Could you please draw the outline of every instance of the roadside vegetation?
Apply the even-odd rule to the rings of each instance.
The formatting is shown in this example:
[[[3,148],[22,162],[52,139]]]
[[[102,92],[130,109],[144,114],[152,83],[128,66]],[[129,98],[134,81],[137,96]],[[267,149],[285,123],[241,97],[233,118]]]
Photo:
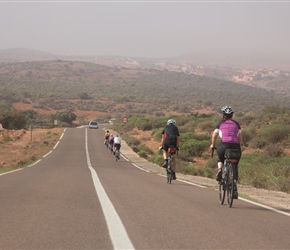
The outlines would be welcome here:
[[[273,106],[271,107],[266,107],[260,112],[254,116],[241,114],[233,118],[241,124],[244,135],[244,139],[243,154],[239,166],[240,183],[266,189],[286,192],[290,194],[290,136],[290,109]],[[114,122],[113,129],[119,132],[123,138],[139,156],[160,165],[164,162],[161,153],[157,150],[154,152],[146,146],[146,138],[139,140],[134,137],[133,129],[136,128],[143,131],[151,131],[151,135],[154,140],[159,142],[161,138],[161,132],[167,121],[170,117],[176,119],[180,132],[180,149],[177,161],[177,171],[184,174],[195,175],[211,178],[215,178],[216,170],[216,156],[211,159],[210,154],[211,133],[221,116],[216,114],[193,114],[178,116],[174,115],[158,117],[150,117],[138,116],[130,117],[127,124],[123,124],[120,119]],[[200,164],[194,160],[202,157],[204,164]]]

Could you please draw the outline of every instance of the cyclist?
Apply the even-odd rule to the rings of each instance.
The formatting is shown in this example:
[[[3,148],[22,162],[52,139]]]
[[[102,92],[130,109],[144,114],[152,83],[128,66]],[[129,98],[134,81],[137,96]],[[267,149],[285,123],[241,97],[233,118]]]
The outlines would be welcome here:
[[[120,139],[119,135],[116,135],[114,138],[114,143],[115,153],[117,149],[118,151],[118,157],[120,157],[120,153],[121,143],[121,137]]]
[[[179,135],[179,131],[177,125],[176,127],[176,122],[174,119],[170,119],[167,121],[167,125],[164,128],[162,132],[161,148],[163,148],[164,149],[163,154],[164,162],[162,165],[162,167],[167,168],[168,164],[168,151],[169,147],[178,149],[179,147],[179,139],[178,141]],[[174,171],[173,175],[173,179],[176,180],[176,173],[175,175],[176,167],[176,160],[174,154],[172,158],[173,164],[173,171]]]
[[[107,142],[110,135],[110,134],[109,130],[106,130],[104,140],[104,144],[106,144],[106,142]]]
[[[211,144],[211,149],[214,149],[217,138],[220,135],[221,141],[217,148],[218,162],[218,172],[216,176],[216,181],[221,181],[222,177],[222,169],[225,158],[225,149],[239,149],[241,156],[241,145],[243,144],[242,131],[240,126],[238,122],[232,119],[234,111],[230,106],[226,106],[221,109],[223,116],[222,120],[218,123],[212,135]],[[236,175],[235,180],[238,181],[238,164],[240,159],[239,158],[236,164]],[[235,186],[234,198],[238,198],[237,186]]]
[[[111,151],[113,150],[114,138],[113,134],[110,134],[109,138],[108,139],[109,143],[109,147]]]

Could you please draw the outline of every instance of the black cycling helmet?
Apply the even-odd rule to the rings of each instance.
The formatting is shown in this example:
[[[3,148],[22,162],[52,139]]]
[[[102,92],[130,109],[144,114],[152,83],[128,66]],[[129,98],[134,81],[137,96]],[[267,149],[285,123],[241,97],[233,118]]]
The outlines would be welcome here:
[[[226,118],[232,118],[234,111],[230,106],[224,106],[224,108],[223,106],[221,110],[223,113],[223,117]]]

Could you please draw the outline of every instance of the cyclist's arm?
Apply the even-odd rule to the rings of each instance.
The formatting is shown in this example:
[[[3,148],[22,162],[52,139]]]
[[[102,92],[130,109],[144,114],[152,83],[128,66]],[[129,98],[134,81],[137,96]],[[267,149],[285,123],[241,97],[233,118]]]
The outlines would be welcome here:
[[[161,147],[164,147],[164,135],[162,133],[161,143]]]
[[[219,134],[215,131],[212,133],[211,146],[209,147],[214,148],[216,147],[215,144]]]
[[[243,145],[243,140],[242,133],[241,130],[238,134],[238,138],[240,145]]]

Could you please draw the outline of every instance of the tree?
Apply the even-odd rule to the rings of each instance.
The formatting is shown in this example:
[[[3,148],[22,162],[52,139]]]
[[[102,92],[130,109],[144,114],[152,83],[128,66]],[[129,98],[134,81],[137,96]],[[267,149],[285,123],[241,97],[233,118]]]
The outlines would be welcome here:
[[[53,120],[57,120],[68,123],[68,124],[72,125],[72,123],[75,119],[76,121],[77,115],[73,113],[70,111],[60,111],[56,112],[56,113],[52,115]]]
[[[9,109],[6,109],[0,110],[0,122],[4,128],[9,129],[21,129],[25,128],[26,124],[26,120],[24,115],[20,112],[13,108]]]

